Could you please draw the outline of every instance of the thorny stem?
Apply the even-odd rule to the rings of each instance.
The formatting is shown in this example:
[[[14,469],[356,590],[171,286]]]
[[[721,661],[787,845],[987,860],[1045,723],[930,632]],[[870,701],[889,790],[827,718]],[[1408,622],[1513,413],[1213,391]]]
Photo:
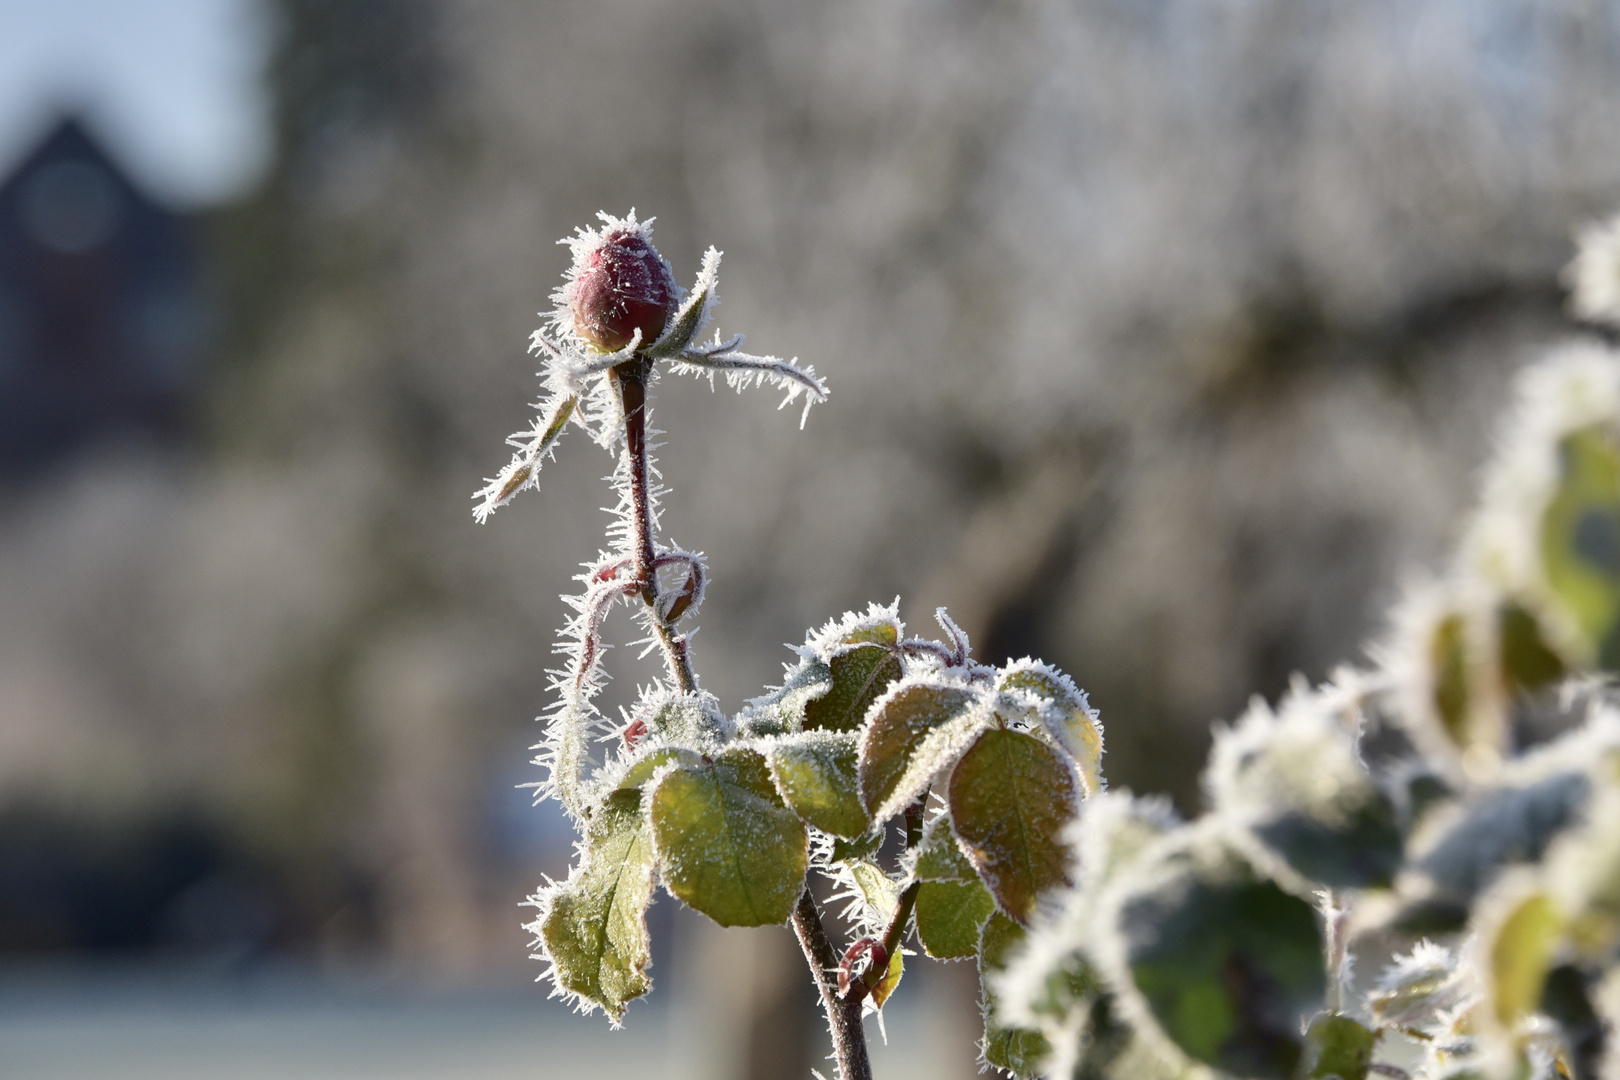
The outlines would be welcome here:
[[[620,397],[625,423],[625,446],[631,493],[632,531],[630,552],[634,574],[634,586],[651,614],[671,675],[683,693],[696,692],[697,682],[688,653],[686,637],[675,632],[671,619],[661,613],[656,546],[650,507],[650,481],[646,434],[646,381],[652,362],[639,356],[610,370]],[[837,983],[839,959],[828,939],[811,894],[806,887],[792,913],[791,922],[806,957],[826,1011],[841,1080],[873,1080],[861,1021],[861,995],[840,996]]]
[[[684,694],[697,691],[697,680],[689,659],[686,637],[677,633],[673,625],[660,611],[654,535],[650,506],[650,482],[646,435],[646,381],[651,362],[639,357],[612,368],[613,381],[619,392],[625,421],[625,452],[629,466],[632,518],[631,552],[636,583],[661,643],[672,678]]]
[[[836,974],[841,963],[827,936],[810,890],[806,887],[793,910],[791,922],[821,996],[831,1032],[840,1080],[873,1080],[862,1024],[862,995],[840,996]]]

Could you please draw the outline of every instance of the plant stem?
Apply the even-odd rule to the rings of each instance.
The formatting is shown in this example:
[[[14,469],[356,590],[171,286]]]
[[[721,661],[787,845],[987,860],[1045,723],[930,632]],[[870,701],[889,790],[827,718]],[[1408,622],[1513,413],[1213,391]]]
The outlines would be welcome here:
[[[898,898],[896,908],[886,929],[882,942],[890,964],[898,954],[906,927],[913,911],[921,883],[913,880],[902,892]],[[905,810],[906,846],[907,851],[916,849],[921,837],[926,798],[926,794]],[[886,973],[886,969],[875,974],[874,979],[879,981]]]
[[[655,564],[656,542],[650,507],[650,481],[646,434],[646,384],[651,362],[639,357],[612,369],[613,382],[618,391],[625,421],[625,451],[630,483],[632,523],[631,552],[636,584],[661,643],[672,678],[684,693],[696,692],[697,681],[690,662],[685,635],[677,634],[660,609],[660,591]],[[806,887],[790,918],[824,1003],[841,1080],[872,1080],[862,1021],[862,995],[840,996],[836,981],[840,960],[828,939],[811,894]]]
[[[655,539],[650,507],[650,481],[646,434],[646,383],[652,362],[638,357],[612,369],[613,381],[619,392],[625,423],[625,449],[631,489],[632,531],[631,542],[636,582],[664,652],[671,677],[684,694],[697,691],[697,680],[690,661],[686,637],[677,633],[660,611],[659,585],[655,566]]]
[[[840,1080],[872,1080],[861,1015],[861,995],[840,996],[837,981],[840,959],[828,939],[810,890],[806,888],[799,899],[790,918],[822,1000],[832,1037]]]

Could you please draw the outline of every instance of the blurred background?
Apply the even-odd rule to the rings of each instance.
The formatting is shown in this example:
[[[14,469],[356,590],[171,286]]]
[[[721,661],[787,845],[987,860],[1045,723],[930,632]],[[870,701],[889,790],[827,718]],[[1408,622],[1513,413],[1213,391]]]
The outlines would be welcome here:
[[[554,241],[603,210],[657,215],[657,243],[687,283],[705,246],[723,248],[720,327],[825,373],[834,394],[801,431],[768,393],[737,398],[685,380],[658,387],[669,536],[709,554],[713,579],[693,657],[728,710],[774,681],[808,626],[895,594],[918,630],[946,604],[988,662],[1038,654],[1070,671],[1103,713],[1111,783],[1170,794],[1193,811],[1210,723],[1358,654],[1389,602],[1452,541],[1514,369],[1567,329],[1557,277],[1577,225],[1620,204],[1620,6],[1600,0],[592,0],[0,0],[0,1076],[322,1077],[809,1076],[825,1036],[787,931],[720,933],[665,899],[653,908],[657,988],[617,1035],[544,999],[518,907],[544,874],[565,874],[573,838],[559,811],[522,791],[569,577],[600,545],[607,455],[574,434],[533,494],[475,527],[468,496],[505,461],[538,387],[525,342],[568,260]],[[974,973],[920,961],[887,1013],[895,1047],[876,1050],[879,1077],[973,1075]],[[643,673],[619,650],[617,693]]]

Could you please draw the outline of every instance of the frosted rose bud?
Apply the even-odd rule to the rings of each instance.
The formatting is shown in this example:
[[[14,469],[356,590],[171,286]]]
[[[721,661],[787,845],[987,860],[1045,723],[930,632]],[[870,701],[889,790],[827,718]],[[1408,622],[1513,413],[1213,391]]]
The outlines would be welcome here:
[[[615,352],[627,346],[639,328],[643,346],[658,340],[677,301],[677,290],[669,269],[655,248],[639,231],[617,228],[604,232],[599,243],[578,258],[566,294],[577,337],[604,352]]]

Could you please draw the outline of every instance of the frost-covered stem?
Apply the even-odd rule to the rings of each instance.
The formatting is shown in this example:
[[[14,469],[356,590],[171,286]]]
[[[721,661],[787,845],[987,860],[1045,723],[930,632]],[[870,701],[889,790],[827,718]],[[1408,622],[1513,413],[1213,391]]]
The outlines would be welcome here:
[[[1342,1012],[1344,1007],[1343,999],[1347,973],[1345,969],[1347,954],[1350,912],[1340,893],[1333,890],[1323,890],[1322,899],[1326,936],[1328,979],[1328,990],[1327,1003],[1332,1012]]]
[[[620,397],[625,423],[625,445],[631,494],[632,527],[631,542],[635,580],[663,649],[672,679],[684,694],[697,691],[697,681],[689,659],[686,637],[678,634],[660,612],[654,536],[651,513],[650,476],[646,439],[646,380],[652,361],[639,357],[613,368],[611,372]]]
[[[920,887],[920,881],[913,881],[903,890],[898,899],[895,911],[885,931],[882,941],[886,956],[891,962],[898,954],[906,927],[912,914]],[[905,810],[906,846],[908,851],[915,849],[921,838],[925,808],[926,794]],[[880,980],[886,972],[886,966],[883,971],[877,972],[876,977]]]
[[[840,1080],[873,1080],[862,1023],[862,995],[840,996],[837,979],[840,960],[827,936],[811,893],[807,887],[799,898],[791,917],[791,923],[800,943],[823,1003],[833,1042]]]

